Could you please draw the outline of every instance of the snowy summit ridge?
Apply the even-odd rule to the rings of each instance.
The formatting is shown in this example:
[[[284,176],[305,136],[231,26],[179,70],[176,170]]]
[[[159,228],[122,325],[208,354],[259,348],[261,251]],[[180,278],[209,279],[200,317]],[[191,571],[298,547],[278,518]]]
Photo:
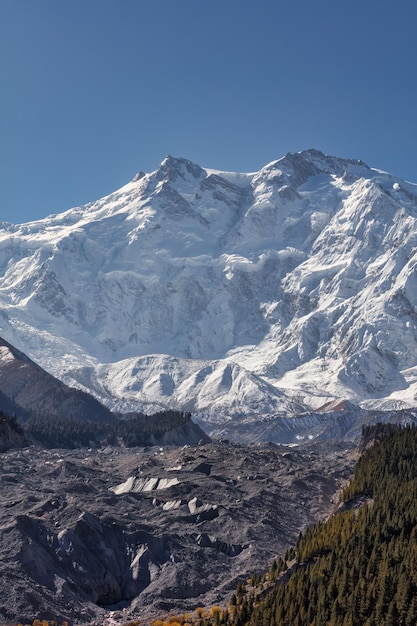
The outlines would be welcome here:
[[[96,202],[23,225],[0,224],[0,334],[58,378],[89,392],[113,409],[147,411],[165,407],[191,410],[203,423],[220,426],[231,419],[249,424],[281,414],[290,415],[316,409],[328,402],[346,399],[363,406],[388,408],[414,406],[417,390],[417,186],[356,161],[327,156],[314,149],[287,155],[254,173],[234,173],[205,169],[185,159],[167,156],[155,172],[136,175],[130,183]]]

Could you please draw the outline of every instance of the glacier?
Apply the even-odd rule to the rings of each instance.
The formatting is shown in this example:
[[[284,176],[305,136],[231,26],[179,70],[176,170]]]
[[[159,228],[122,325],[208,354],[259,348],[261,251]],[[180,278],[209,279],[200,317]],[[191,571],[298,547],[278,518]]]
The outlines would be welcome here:
[[[267,427],[273,419],[304,415],[307,421],[324,406],[346,400],[366,410],[414,408],[417,397],[417,185],[366,165],[361,161],[328,156],[314,149],[284,156],[253,173],[233,173],[204,168],[183,158],[166,157],[155,172],[137,174],[132,181],[103,199],[25,224],[0,223],[0,335],[64,383],[90,393],[112,410],[153,412],[164,408],[187,410],[209,432],[218,433]]]

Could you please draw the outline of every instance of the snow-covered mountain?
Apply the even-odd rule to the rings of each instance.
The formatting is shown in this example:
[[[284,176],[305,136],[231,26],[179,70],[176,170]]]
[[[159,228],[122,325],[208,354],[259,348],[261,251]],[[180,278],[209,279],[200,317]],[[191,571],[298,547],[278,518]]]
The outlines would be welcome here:
[[[310,412],[329,402],[345,398],[366,408],[403,408],[417,404],[417,186],[358,162],[327,156],[315,150],[289,154],[254,173],[230,173],[203,168],[187,160],[167,157],[155,172],[137,175],[130,183],[101,200],[38,221],[20,225],[0,223],[0,334],[55,376],[94,395],[112,409],[153,411],[163,407],[190,410],[205,425],[220,432],[225,423],[259,424],[259,420]]]

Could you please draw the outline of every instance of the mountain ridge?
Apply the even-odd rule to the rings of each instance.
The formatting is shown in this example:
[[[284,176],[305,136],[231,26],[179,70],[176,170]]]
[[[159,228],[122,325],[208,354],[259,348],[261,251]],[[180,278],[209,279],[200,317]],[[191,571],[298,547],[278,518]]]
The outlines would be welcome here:
[[[190,409],[203,426],[249,420],[255,429],[260,419],[315,411],[327,402],[347,399],[365,409],[413,408],[417,394],[417,252],[417,186],[358,161],[328,156],[314,149],[284,156],[253,173],[233,173],[203,168],[185,159],[167,156],[153,173],[136,175],[130,183],[96,202],[20,226],[4,225],[0,228],[1,331],[6,338],[63,381],[90,392],[113,410]]]

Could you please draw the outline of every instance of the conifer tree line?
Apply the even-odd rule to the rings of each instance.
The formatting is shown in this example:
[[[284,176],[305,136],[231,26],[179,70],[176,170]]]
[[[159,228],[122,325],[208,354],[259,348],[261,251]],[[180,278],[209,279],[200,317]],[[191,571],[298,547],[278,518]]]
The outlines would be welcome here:
[[[230,610],[224,612],[225,620],[218,616],[215,623],[233,626],[372,626],[417,625],[417,429],[413,427],[377,426],[363,434],[372,435],[377,442],[362,455],[356,466],[354,477],[342,493],[343,509],[323,523],[316,524],[300,536],[294,550],[291,550],[262,577],[262,584],[258,580],[243,594],[241,586],[232,599]],[[265,594],[261,587],[266,583],[272,590]],[[214,620],[201,620],[201,626]]]
[[[36,415],[24,424],[25,430],[29,437],[44,446],[51,448],[67,448],[88,447],[92,445],[121,445],[127,447],[154,445],[157,440],[172,429],[181,427],[191,420],[191,414],[186,412],[168,410],[156,413],[151,416],[139,414],[127,414],[121,419],[117,419],[108,422],[69,418],[63,416],[59,418],[47,415]]]
[[[15,431],[21,433],[19,434],[23,434],[23,430],[20,425],[19,425],[15,416],[12,416],[8,414],[1,410],[0,411],[0,427],[6,425],[12,427]]]
[[[0,410],[0,453],[8,450],[12,445],[25,445],[26,439],[23,430],[18,424],[16,418],[8,415]]]

